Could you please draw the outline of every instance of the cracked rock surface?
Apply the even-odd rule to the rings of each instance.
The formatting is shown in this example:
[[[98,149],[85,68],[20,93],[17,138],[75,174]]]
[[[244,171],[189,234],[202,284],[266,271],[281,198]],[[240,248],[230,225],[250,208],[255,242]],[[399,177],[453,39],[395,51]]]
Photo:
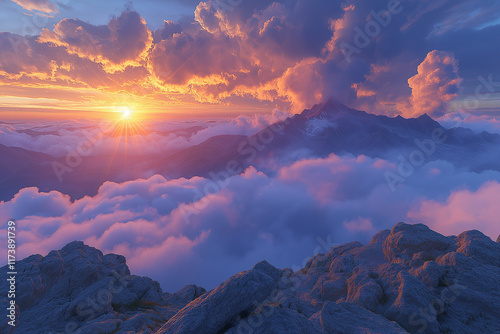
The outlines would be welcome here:
[[[427,226],[399,223],[390,230],[380,231],[367,246],[354,242],[332,248],[327,254],[319,254],[310,259],[303,269],[294,272],[290,269],[278,269],[264,261],[257,264],[251,270],[239,273],[209,292],[191,284],[174,294],[163,293],[158,283],[148,278],[131,275],[124,257],[112,254],[104,255],[98,250],[77,242],[70,243],[61,250],[51,252],[45,257],[34,255],[18,262],[18,291],[16,310],[20,322],[15,333],[69,333],[129,333],[265,334],[282,333],[491,333],[500,332],[500,245],[478,231],[468,231],[456,236],[447,237],[430,230]],[[0,333],[9,333],[13,330],[1,324]],[[0,282],[0,289],[7,291],[7,282]],[[0,299],[1,307],[7,307],[7,299]],[[6,274],[7,268],[0,268],[0,275]]]

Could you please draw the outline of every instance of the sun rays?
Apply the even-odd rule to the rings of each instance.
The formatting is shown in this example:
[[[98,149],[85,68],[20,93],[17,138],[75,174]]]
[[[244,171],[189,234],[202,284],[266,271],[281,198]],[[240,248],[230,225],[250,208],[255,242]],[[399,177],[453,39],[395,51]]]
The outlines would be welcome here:
[[[117,163],[127,165],[128,161],[134,153],[131,153],[131,147],[140,147],[147,144],[146,137],[149,134],[146,128],[143,124],[143,121],[131,107],[123,107],[118,110],[117,109],[118,115],[113,121],[112,129],[107,136],[114,141],[114,146],[113,151],[103,172],[106,177],[111,169],[111,166]],[[135,153],[138,150],[134,150]]]

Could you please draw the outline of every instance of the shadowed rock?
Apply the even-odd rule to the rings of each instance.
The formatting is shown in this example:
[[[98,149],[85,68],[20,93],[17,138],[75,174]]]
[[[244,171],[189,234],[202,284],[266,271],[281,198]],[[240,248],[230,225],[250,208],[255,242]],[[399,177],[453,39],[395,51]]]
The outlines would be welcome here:
[[[163,293],[158,283],[148,278],[131,275],[123,256],[112,254],[104,255],[98,250],[78,242],[72,242],[59,251],[52,251],[45,257],[33,255],[17,263],[18,279],[16,314],[19,321],[15,333],[95,333],[112,334],[119,333],[274,334],[368,333],[500,333],[500,245],[478,231],[467,231],[456,237],[445,237],[424,226],[399,223],[390,230],[378,232],[367,246],[354,242],[332,248],[325,254],[319,254],[311,258],[303,269],[294,272],[290,269],[279,270],[263,260],[251,270],[237,274],[208,293],[202,288],[190,284],[174,294]],[[0,333],[12,333],[12,328],[0,324]],[[7,281],[0,281],[0,290],[8,291]],[[6,297],[0,297],[0,303],[5,309],[8,304]],[[0,269],[0,276],[6,276],[7,266]]]
[[[189,304],[165,324],[157,333],[173,333],[178,334],[185,333],[214,334],[219,333],[222,329],[231,327],[238,318],[250,314],[276,287],[281,275],[280,271],[264,261],[257,264],[252,270],[235,275],[227,281],[208,293]]]
[[[103,255],[101,251],[85,245],[79,241],[75,241],[56,251],[51,251],[47,256],[33,255],[17,263],[17,293],[16,298],[18,317],[16,333],[30,334],[49,333],[65,333],[69,332],[88,333],[144,332],[154,328],[158,329],[172,316],[194,298],[204,292],[202,288],[192,287],[197,293],[190,294],[184,291],[181,299],[162,292],[159,283],[149,278],[131,275],[124,257],[116,254]],[[8,291],[7,282],[2,280],[0,284],[1,291]],[[0,275],[6,278],[7,266],[0,268]],[[9,333],[9,328],[0,327],[0,333]],[[0,305],[7,305],[7,299],[0,299]]]
[[[343,302],[339,303],[326,302],[321,311],[312,316],[311,320],[320,331],[320,333],[329,334],[346,334],[369,333],[374,334],[378,333],[383,334],[403,334],[407,332],[396,323],[392,322],[381,316],[371,312],[360,306],[350,303]]]

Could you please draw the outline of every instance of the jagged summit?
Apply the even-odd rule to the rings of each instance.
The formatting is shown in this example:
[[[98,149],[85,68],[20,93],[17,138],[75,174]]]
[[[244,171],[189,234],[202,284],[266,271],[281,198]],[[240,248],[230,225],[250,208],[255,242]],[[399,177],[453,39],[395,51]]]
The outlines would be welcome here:
[[[300,115],[307,119],[337,117],[341,116],[346,117],[359,117],[374,120],[377,118],[386,122],[391,122],[392,121],[396,124],[408,127],[408,125],[421,127],[419,130],[425,130],[425,128],[441,127],[441,125],[426,113],[420,116],[413,118],[405,118],[400,115],[393,117],[389,117],[371,114],[364,111],[357,110],[349,107],[342,103],[334,99],[330,99],[322,103],[314,105],[311,109],[304,109]]]
[[[356,111],[348,107],[342,103],[333,99],[326,100],[326,102],[314,105],[311,109],[306,109],[302,111],[301,115],[308,119],[320,116],[326,116],[331,115],[337,113],[349,111]]]
[[[304,268],[296,272],[289,269],[281,270],[264,261],[257,264],[251,270],[237,274],[208,293],[199,287],[190,284],[175,294],[162,293],[158,283],[148,278],[131,275],[123,256],[112,254],[104,255],[98,250],[78,242],[70,243],[59,251],[52,251],[46,256],[34,255],[18,262],[19,272],[17,311],[21,315],[17,333],[63,333],[69,326],[80,333],[166,333],[228,334],[249,333],[263,334],[325,333],[494,333],[500,331],[500,245],[478,231],[469,231],[456,236],[444,236],[421,224],[413,225],[399,223],[391,229],[378,232],[367,246],[354,242],[332,248],[328,253],[316,255],[308,261]],[[12,333],[12,329],[2,323],[1,333]],[[3,296],[1,308],[7,307],[7,300]],[[1,281],[0,286],[5,291],[7,282]],[[5,276],[7,268],[2,267],[0,274]]]

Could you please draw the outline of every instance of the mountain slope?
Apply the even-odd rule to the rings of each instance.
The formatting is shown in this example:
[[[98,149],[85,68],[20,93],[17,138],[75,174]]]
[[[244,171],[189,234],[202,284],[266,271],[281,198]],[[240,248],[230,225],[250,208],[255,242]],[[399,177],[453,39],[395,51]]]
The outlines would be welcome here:
[[[124,256],[105,254],[80,242],[70,243],[59,251],[53,251],[45,257],[34,255],[18,262],[18,291],[16,311],[19,319],[17,331],[25,334],[62,332],[70,325],[73,330],[80,329],[80,333],[195,333],[199,334],[274,333],[278,334],[313,333],[494,333],[500,330],[500,245],[476,230],[465,232],[457,236],[445,237],[420,224],[411,226],[400,222],[390,230],[380,231],[367,246],[354,242],[332,248],[328,253],[316,255],[308,261],[304,268],[294,273],[291,269],[278,270],[264,260],[249,271],[239,273],[209,292],[194,286],[189,286],[174,294],[162,293],[158,283],[148,278],[130,275]],[[1,333],[11,333],[12,329],[2,323]],[[6,309],[8,301],[5,296],[0,300],[1,308]],[[2,291],[8,291],[8,281],[0,281]],[[6,276],[7,268],[0,269],[0,275]]]
[[[393,118],[371,114],[349,108],[332,100],[320,105],[318,105],[273,126],[280,128],[279,132],[274,131],[274,139],[260,151],[258,161],[263,162],[271,157],[287,161],[292,152],[302,151],[306,157],[325,157],[332,153],[339,155],[350,154],[357,156],[361,154],[376,158],[380,158],[396,161],[400,155],[408,161],[410,154],[415,151],[422,151],[426,161],[436,160],[440,159],[450,161],[458,167],[465,167],[477,172],[486,169],[500,170],[500,159],[493,152],[499,152],[500,135],[486,133],[476,134],[471,130],[458,127],[447,130],[426,114],[414,119],[406,119],[400,116]],[[270,127],[253,136],[256,141],[266,133],[271,133]]]
[[[266,128],[250,137],[238,135],[214,136],[201,143],[176,152],[166,157],[145,154],[132,156],[102,156],[82,157],[81,162],[65,175],[61,183],[51,165],[55,162],[68,166],[66,158],[58,158],[13,147],[0,146],[1,161],[0,166],[0,200],[10,200],[21,188],[33,186],[45,191],[57,190],[76,198],[95,194],[104,181],[121,182],[161,174],[168,178],[174,178],[199,176],[206,177],[223,172],[227,175],[235,175],[251,165],[271,175],[279,168],[305,158],[323,158],[333,153],[340,155],[364,155],[374,158],[381,158],[397,163],[403,160],[419,165],[432,160],[446,160],[458,167],[477,172],[492,170],[500,171],[500,135],[484,132],[477,134],[471,130],[458,127],[447,130],[427,115],[412,119],[406,119],[399,116],[394,118],[370,114],[349,108],[333,101],[328,101]]]

